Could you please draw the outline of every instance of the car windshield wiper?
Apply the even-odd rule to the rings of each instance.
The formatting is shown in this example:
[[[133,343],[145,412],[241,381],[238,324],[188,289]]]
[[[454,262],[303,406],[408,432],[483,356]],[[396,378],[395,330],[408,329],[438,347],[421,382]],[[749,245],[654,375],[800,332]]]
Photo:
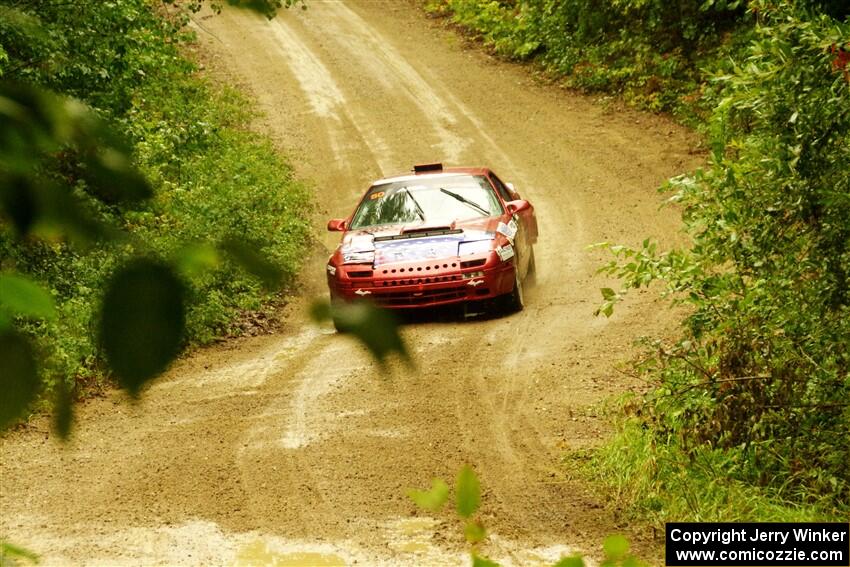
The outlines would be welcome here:
[[[440,188],[440,191],[452,197],[457,200],[474,208],[485,216],[490,216],[491,213],[477,203],[458,194],[444,188]]]
[[[420,220],[425,221],[425,215],[423,210],[416,199],[414,198],[412,194],[407,187],[402,187],[401,190],[405,192],[409,197],[414,204],[415,205],[417,214],[420,218]]]

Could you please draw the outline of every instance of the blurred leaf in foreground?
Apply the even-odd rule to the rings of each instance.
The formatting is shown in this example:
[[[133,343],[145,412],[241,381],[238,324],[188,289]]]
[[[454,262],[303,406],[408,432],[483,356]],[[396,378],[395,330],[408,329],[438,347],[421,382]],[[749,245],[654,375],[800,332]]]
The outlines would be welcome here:
[[[205,243],[198,243],[185,246],[175,255],[174,262],[180,273],[189,278],[197,277],[219,267],[221,262],[220,254],[217,248],[211,244]]]
[[[117,271],[110,282],[103,303],[100,330],[101,343],[110,366],[117,376],[121,384],[133,397],[137,396],[144,383],[160,374],[177,355],[180,349],[185,326],[183,286],[170,266],[155,260],[136,259]]]
[[[624,557],[629,552],[629,544],[627,539],[623,536],[618,534],[607,536],[603,544],[603,550],[607,558],[613,560],[618,560]]]
[[[480,504],[480,482],[472,468],[466,464],[461,470],[457,479],[457,511],[462,517],[469,518],[478,508]]]
[[[37,284],[27,277],[13,273],[0,274],[0,309],[6,310],[11,316],[23,316],[49,320],[55,316],[54,298]]]
[[[464,534],[467,541],[472,544],[476,544],[484,540],[486,536],[486,530],[483,525],[479,521],[470,520],[465,525],[464,530]]]
[[[449,486],[441,479],[434,478],[432,481],[431,489],[426,491],[412,489],[407,492],[408,497],[419,507],[432,511],[437,511],[444,505],[448,498],[449,494]]]
[[[277,266],[270,262],[257,251],[258,246],[254,246],[244,241],[233,238],[228,238],[221,245],[222,250],[247,271],[261,280],[264,286],[269,289],[275,289],[281,285],[283,274],[282,270]]]
[[[39,388],[37,367],[33,352],[28,340],[22,335],[12,330],[0,331],[0,360],[3,366],[0,375],[0,390],[2,394],[0,398],[0,431],[22,416],[37,395]]]
[[[349,333],[353,335],[364,344],[379,363],[383,364],[387,356],[394,352],[410,363],[406,348],[398,328],[398,322],[395,316],[387,310],[381,309],[365,301],[349,303],[339,302],[332,305],[326,301],[316,301],[311,307],[311,316],[315,321],[320,322],[332,319],[336,328],[343,333]]]
[[[577,555],[573,555],[575,556],[561,558],[553,567],[585,567],[584,559]]]
[[[17,565],[21,565],[23,560],[32,564],[37,564],[39,560],[38,556],[34,553],[18,546],[6,542],[0,541],[0,566],[8,566],[13,567]]]
[[[472,556],[472,567],[499,567],[499,564],[485,557],[474,554]]]
[[[72,393],[67,383],[63,378],[59,378],[56,382],[56,395],[54,417],[54,430],[61,440],[67,440],[70,434],[71,428],[73,421],[73,398]]]

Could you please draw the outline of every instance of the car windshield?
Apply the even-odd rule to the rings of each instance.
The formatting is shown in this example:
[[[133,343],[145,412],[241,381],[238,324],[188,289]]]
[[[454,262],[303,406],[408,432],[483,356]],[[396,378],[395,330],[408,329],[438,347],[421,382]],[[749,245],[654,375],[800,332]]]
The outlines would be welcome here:
[[[356,229],[373,226],[419,222],[430,224],[450,224],[454,221],[493,216],[502,213],[501,205],[485,176],[463,175],[423,176],[413,179],[379,184],[372,187],[358,208],[352,220],[351,227]]]

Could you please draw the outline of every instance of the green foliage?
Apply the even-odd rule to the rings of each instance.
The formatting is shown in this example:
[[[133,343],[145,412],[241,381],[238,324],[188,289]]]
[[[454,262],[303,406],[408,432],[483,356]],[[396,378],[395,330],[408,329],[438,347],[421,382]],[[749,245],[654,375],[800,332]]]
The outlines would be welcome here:
[[[472,553],[472,567],[499,567],[499,564],[485,557]]]
[[[100,340],[108,364],[124,388],[135,398],[144,383],[161,373],[180,351],[185,326],[184,313],[184,292],[182,283],[169,265],[154,260],[136,259],[116,271],[111,280],[103,300],[100,327]]]
[[[457,493],[456,497],[457,511],[459,515],[465,518],[471,517],[479,507],[480,503],[480,484],[477,477],[472,468],[468,466],[464,466],[458,474],[457,483]]]
[[[585,564],[581,556],[572,556],[570,557],[565,557],[559,560],[553,567],[584,567]]]
[[[408,497],[419,507],[430,511],[437,511],[445,504],[449,496],[449,486],[441,479],[432,479],[431,489],[426,491],[411,489],[407,492]]]
[[[25,549],[7,542],[0,541],[0,567],[13,567],[26,564],[39,564],[39,556]]]
[[[397,318],[390,311],[376,307],[368,301],[346,302],[337,302],[317,301],[311,305],[311,317],[317,322],[331,320],[340,333],[350,333],[358,338],[369,350],[372,355],[379,363],[384,364],[388,356],[395,353],[411,366],[413,364],[407,352],[406,347],[399,333]]]
[[[486,530],[483,525],[478,521],[470,520],[466,522],[464,529],[464,536],[469,543],[474,545],[484,540],[486,536]]]
[[[219,13],[224,2],[231,6],[250,10],[264,15],[270,19],[274,18],[278,11],[284,8],[289,8],[298,5],[303,9],[307,9],[306,0],[210,0],[208,3],[214,12]],[[206,0],[162,0],[165,4],[169,4],[175,6],[179,9],[194,12],[198,12]]]
[[[455,488],[455,501],[457,514],[463,521],[463,533],[465,538],[471,546],[470,552],[473,565],[479,565],[483,567],[498,566],[498,564],[477,553],[477,545],[485,539],[487,533],[483,524],[478,520],[472,517],[480,506],[481,491],[480,482],[475,472],[469,465],[465,465],[459,472]],[[449,487],[442,479],[433,479],[430,491],[424,491],[413,489],[408,490],[407,495],[419,506],[433,512],[437,511],[447,502],[449,494]]]
[[[459,471],[455,488],[456,512],[462,521],[464,537],[470,545],[470,553],[473,566],[488,567],[498,567],[499,564],[478,553],[478,545],[486,539],[487,531],[482,522],[472,517],[479,508],[481,501],[481,489],[480,482],[472,467],[466,465]],[[605,558],[601,565],[605,567],[645,567],[634,555],[629,554],[629,542],[621,535],[615,534],[606,538],[602,545]],[[406,494],[419,506],[433,512],[438,511],[448,499],[449,489],[445,482],[439,479],[434,479],[430,491],[411,489]],[[583,567],[585,563],[582,557],[578,554],[562,558],[552,567]]]
[[[38,392],[37,366],[32,348],[26,338],[16,331],[8,329],[0,329],[0,359],[3,363],[3,396],[0,400],[0,430],[4,429],[11,423],[21,416],[30,403],[34,400]]]
[[[168,16],[146,1],[47,3],[33,0],[0,9],[0,188],[0,323],[35,341],[40,388],[56,399],[56,431],[66,432],[72,420],[70,405],[76,378],[102,375],[108,359],[131,392],[160,370],[184,345],[201,343],[234,331],[233,322],[243,310],[259,310],[276,297],[275,288],[292,282],[309,235],[307,193],[268,142],[247,131],[250,104],[231,91],[218,91],[194,74],[194,66],[179,50],[191,36],[184,32],[185,13]],[[170,292],[140,309],[128,310],[135,285],[123,286],[112,274],[139,255],[153,262],[144,272],[159,279],[164,291],[181,289],[179,301],[167,301]],[[152,347],[138,360],[126,360],[128,345]],[[185,326],[172,314],[164,310],[185,305]],[[160,332],[141,333],[140,321],[145,320]],[[105,312],[99,305],[105,294],[108,300]],[[140,372],[142,358],[149,366]]]
[[[499,0],[432,0],[426,3],[426,9],[434,13],[450,16],[452,21],[472,31],[499,54],[516,59],[534,59],[556,76],[563,77],[566,85],[586,90],[621,94],[629,103],[652,110],[698,112],[704,105],[704,92],[708,86],[704,68],[726,68],[726,57],[739,51],[748,38],[748,25],[751,21],[743,0],[692,0],[673,2],[662,0],[621,0],[610,2],[595,0],[530,0],[522,2]]]
[[[572,454],[568,466],[576,472],[593,480],[610,499],[612,505],[625,513],[625,518],[632,521],[643,520],[660,529],[666,521],[723,522],[759,521],[769,522],[822,521],[826,519],[842,520],[847,514],[835,510],[829,501],[812,504],[790,502],[791,493],[776,492],[743,480],[740,473],[749,466],[747,453],[739,449],[723,449],[704,445],[685,451],[677,440],[658,438],[638,416],[622,420],[612,441],[589,454]]]
[[[55,317],[55,308],[53,298],[30,279],[17,274],[0,274],[0,309],[3,313],[4,318],[9,319],[14,316],[29,317],[40,319],[51,319]]]
[[[683,204],[685,221],[694,243],[691,249],[661,253],[648,241],[639,249],[610,247],[618,258],[604,270],[624,279],[624,290],[662,279],[674,300],[690,305],[686,336],[675,345],[658,345],[643,369],[661,379],[661,387],[649,396],[641,415],[660,439],[694,458],[722,448],[736,464],[723,472],[737,480],[759,486],[783,501],[821,503],[827,510],[847,509],[850,504],[850,444],[850,297],[850,225],[847,214],[850,198],[850,82],[834,50],[850,41],[850,25],[786,2],[753,2],[762,19],[744,65],[716,79],[721,97],[710,122],[711,165],[706,169],[671,181],[672,200]],[[623,296],[603,291],[606,307]]]

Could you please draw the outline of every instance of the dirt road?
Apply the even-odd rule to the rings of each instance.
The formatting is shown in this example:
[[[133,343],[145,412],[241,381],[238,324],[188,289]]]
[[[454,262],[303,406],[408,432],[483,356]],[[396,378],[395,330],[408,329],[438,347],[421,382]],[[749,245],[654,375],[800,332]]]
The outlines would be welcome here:
[[[255,96],[265,114],[260,125],[294,156],[299,174],[314,185],[322,219],[345,216],[371,180],[426,161],[491,166],[537,206],[541,238],[536,252],[539,284],[525,312],[499,319],[422,321],[403,328],[419,369],[412,373],[400,365],[384,373],[352,340],[311,324],[303,313],[310,299],[325,292],[321,259],[305,266],[303,292],[287,309],[281,330],[270,336],[239,340],[204,350],[179,362],[134,406],[116,394],[81,407],[74,442],[60,447],[43,420],[4,439],[0,448],[0,535],[42,553],[45,564],[451,564],[465,562],[462,538],[451,513],[423,514],[404,497],[407,487],[426,487],[433,476],[452,479],[465,462],[475,466],[484,487],[482,518],[492,537],[481,551],[508,564],[528,565],[554,559],[569,549],[595,550],[604,535],[621,528],[617,518],[560,471],[559,462],[565,450],[598,442],[609,428],[595,408],[601,400],[634,386],[614,366],[629,355],[636,337],[670,331],[674,319],[646,294],[637,294],[609,320],[591,316],[605,282],[594,274],[604,256],[585,247],[598,241],[637,242],[650,235],[669,243],[677,237],[677,215],[660,207],[657,184],[697,164],[690,135],[663,119],[602,106],[531,79],[528,69],[495,61],[424,16],[412,3],[359,0],[344,3],[310,0],[308,10],[288,10],[271,22],[250,13],[231,11],[197,20],[208,69]],[[326,248],[337,236],[320,233]]]

